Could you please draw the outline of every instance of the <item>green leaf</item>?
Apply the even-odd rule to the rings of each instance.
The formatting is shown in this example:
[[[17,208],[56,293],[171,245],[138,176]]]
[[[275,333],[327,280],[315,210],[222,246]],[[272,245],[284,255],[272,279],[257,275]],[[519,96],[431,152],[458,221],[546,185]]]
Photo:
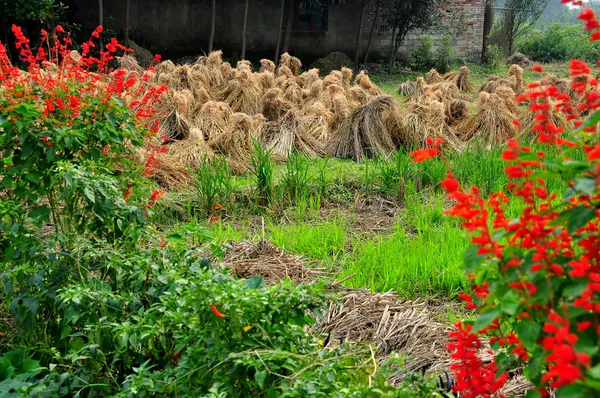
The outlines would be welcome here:
[[[574,281],[563,290],[563,295],[568,298],[580,297],[583,292],[588,287],[588,282],[587,278],[573,278],[572,281]]]
[[[267,374],[266,370],[259,370],[261,371],[256,371],[255,376],[255,380],[260,389],[262,389],[264,385],[264,383],[266,379]]]
[[[589,116],[583,124],[579,128],[575,130],[574,134],[578,134],[582,133],[585,129],[587,129],[596,125],[600,122],[600,111],[596,111],[591,115]]]
[[[581,398],[588,397],[586,390],[579,382],[575,384],[567,385],[558,389],[557,394],[557,398]]]
[[[566,214],[568,217],[568,221],[567,226],[569,233],[573,233],[588,224],[592,220],[596,217],[596,208],[587,206],[581,205],[562,213],[561,216]]]
[[[50,210],[51,209],[46,206],[40,206],[29,212],[28,216],[33,219],[43,222],[49,222],[50,218]]]
[[[262,289],[262,288],[266,287],[266,284],[263,277],[259,275],[256,276],[247,280],[247,286],[246,284],[247,289],[252,290]]]
[[[65,175],[65,179],[68,185],[72,186],[73,184],[73,174],[70,170],[68,171],[67,171]]]
[[[514,329],[519,338],[524,345],[528,350],[532,350],[535,346],[536,342],[540,335],[542,329],[541,325],[530,320],[524,319],[515,324]]]
[[[95,194],[91,187],[84,187],[84,194],[88,200],[89,200],[93,203],[95,203]]]
[[[478,255],[479,247],[475,245],[470,245],[472,246],[468,247],[464,254],[464,263],[466,271],[469,273],[473,272],[484,260],[485,256]]]
[[[521,305],[520,298],[517,292],[513,290],[509,290],[500,300],[500,306],[502,307],[502,311],[512,316],[517,313]]]
[[[596,379],[600,380],[600,364],[598,364],[590,369],[589,370],[589,374],[595,379]]]
[[[593,196],[595,191],[596,185],[596,179],[589,177],[582,177],[574,179],[574,189],[578,192],[591,196]]]
[[[60,338],[61,340],[67,337],[71,334],[72,328],[68,325],[64,325],[61,329],[61,333]]]
[[[473,329],[473,333],[477,332],[484,328],[488,326],[496,319],[500,316],[501,312],[500,308],[494,308],[481,314],[477,319],[474,324]]]

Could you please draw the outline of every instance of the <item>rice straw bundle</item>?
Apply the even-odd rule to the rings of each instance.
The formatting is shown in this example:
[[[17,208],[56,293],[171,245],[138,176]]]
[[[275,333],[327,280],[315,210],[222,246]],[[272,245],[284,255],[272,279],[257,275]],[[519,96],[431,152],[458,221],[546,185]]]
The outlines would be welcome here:
[[[303,123],[306,127],[306,132],[313,137],[320,143],[327,142],[329,139],[329,127],[333,120],[333,114],[322,102],[315,102],[307,109],[306,114],[303,118]]]
[[[432,68],[429,72],[426,73],[425,77],[425,81],[428,85],[429,84],[439,83],[444,81],[444,79],[439,73],[437,70]]]
[[[264,72],[275,73],[276,67],[275,63],[273,61],[266,59],[261,59],[260,62],[261,67],[260,68],[260,72]]]
[[[509,76],[510,76],[514,77],[516,81],[516,86],[512,87],[514,92],[518,95],[519,95],[524,91],[525,87],[525,85],[523,77],[523,68],[516,64],[511,66],[509,70]]]
[[[496,94],[490,94],[488,99],[482,98],[481,102],[477,107],[476,114],[471,116],[457,127],[461,133],[464,140],[468,140],[474,137],[481,140],[484,145],[489,149],[496,146],[503,145],[511,138],[515,137],[518,133],[518,128],[513,122],[517,117],[508,108],[504,100]]]
[[[235,76],[227,82],[223,90],[219,93],[219,97],[224,102],[228,103],[234,112],[243,112],[250,115],[258,113],[261,108],[261,100],[262,90],[258,82],[254,77],[250,70],[243,68],[235,71]]]
[[[373,99],[363,106],[356,109],[345,119],[343,123],[338,124],[332,134],[332,139],[327,149],[332,156],[343,158],[350,158],[359,161],[365,157],[388,156],[395,152],[396,148],[393,141],[387,126],[384,121],[387,113],[392,112],[398,108],[398,103],[392,96],[378,96]]]
[[[336,76],[333,72],[328,75],[322,80],[322,85],[324,89],[325,89],[331,85],[334,85],[342,87],[343,83],[341,77],[341,73],[340,76]]]
[[[142,74],[145,69],[139,65],[138,61],[136,59],[133,55],[125,54],[124,56],[120,57],[116,57],[118,62],[121,67],[126,69],[128,71],[134,71]]]
[[[315,81],[320,80],[319,74],[319,70],[315,68],[313,68],[301,74],[297,79],[298,84],[303,88],[307,88],[315,82]]]
[[[224,102],[210,101],[201,106],[194,118],[194,125],[201,131],[205,141],[216,141],[220,135],[225,134],[229,129],[229,125],[233,112],[228,104]]]
[[[232,115],[228,130],[223,134],[216,136],[215,140],[210,143],[211,147],[223,155],[227,155],[233,159],[240,162],[244,162],[249,159],[252,149],[252,138],[257,134],[253,131],[256,127],[256,124],[252,117],[244,113],[237,112]]]
[[[187,90],[181,90],[179,91],[170,91],[162,97],[157,109],[157,113],[160,124],[160,135],[166,137],[171,140],[181,140],[187,138],[192,124],[191,121],[193,117],[194,97],[191,91]]]
[[[513,89],[515,91],[518,85],[517,79],[513,75],[508,78],[504,78],[496,76],[490,76],[486,82],[482,86],[480,90],[482,92],[486,92],[491,94],[495,92],[498,87],[507,87]]]
[[[281,69],[282,65],[288,67],[291,72],[293,76],[295,76],[299,75],[300,70],[302,66],[302,65],[301,61],[297,58],[292,56],[288,53],[285,53],[281,55],[279,64]]]
[[[357,84],[370,94],[370,95],[375,96],[381,96],[384,94],[382,90],[374,84],[373,84],[368,75],[362,70],[357,76],[355,80],[355,84]]]
[[[516,95],[512,89],[508,87],[499,87],[493,92],[497,95],[504,100],[506,106],[513,114],[517,116],[521,114],[523,110],[519,106],[515,101]]]
[[[302,107],[304,103],[304,96],[303,91],[299,84],[294,80],[286,80],[286,83],[282,85],[281,89],[283,90],[283,94],[284,98],[288,100],[298,108]]]
[[[407,81],[402,83],[401,83],[398,89],[398,93],[401,95],[405,96],[405,97],[415,93],[417,89],[417,85],[416,81]]]
[[[418,147],[423,147],[426,143],[427,138],[438,139],[442,138],[444,147],[457,151],[462,151],[463,145],[450,128],[445,121],[445,108],[443,103],[433,100],[410,103],[407,111],[400,120],[400,127],[399,131],[401,135],[397,138],[400,144],[404,145],[409,148]]]
[[[282,118],[284,114],[285,114],[294,107],[291,102],[283,98],[283,93],[280,88],[274,88],[266,92],[261,101],[262,103],[262,113],[268,121],[276,121]]]
[[[444,75],[444,80],[448,81],[454,84],[460,91],[465,92],[470,92],[474,90],[474,87],[470,79],[470,70],[465,66],[461,66],[458,71],[451,71]]]
[[[168,60],[158,64],[155,68],[158,77],[162,74],[169,74],[171,73],[175,70],[176,66],[172,61]]]
[[[286,78],[293,78],[294,76],[290,68],[286,65],[280,65],[277,71],[277,77],[278,83],[282,78],[284,82]]]
[[[345,89],[350,87],[353,75],[353,70],[347,67],[342,67],[341,71],[343,87],[344,85]]]
[[[352,103],[354,107],[362,106],[371,99],[371,96],[363,89],[359,86],[353,86],[348,90],[348,94]]]
[[[436,83],[429,85],[425,85],[423,95],[433,95],[439,98],[441,94],[441,101],[450,101],[454,99],[465,99],[467,98],[454,83],[443,81],[445,82]]]
[[[253,67],[251,62],[247,60],[239,60],[236,65],[236,69],[240,70],[241,69],[245,69],[251,72]]]
[[[267,91],[272,88],[276,87],[276,78],[274,73],[272,72],[264,71],[266,72],[262,72],[254,74],[254,76],[256,80],[259,84],[263,93]]]
[[[176,164],[182,164],[194,170],[196,170],[201,167],[205,160],[211,159],[214,157],[214,153],[205,141],[193,139],[187,139],[185,140],[177,141],[169,145],[167,153],[160,157],[159,166],[162,166],[166,161],[170,161]]]
[[[303,124],[302,126],[301,118],[293,108],[285,114],[277,124],[271,124],[267,126],[267,130],[262,131],[261,138],[266,147],[276,156],[287,157],[294,149],[302,152],[311,157],[318,157],[324,154],[322,147],[316,139],[305,131]]]
[[[455,99],[446,103],[446,109],[445,113],[446,119],[446,125],[453,126],[465,120],[469,116],[470,112],[470,104],[468,101],[461,99]]]
[[[552,123],[556,127],[561,128],[565,131],[571,131],[574,127],[572,122],[568,121],[565,115],[557,109],[555,100],[549,99],[548,122]],[[524,136],[532,141],[538,136],[538,132],[534,130],[536,123],[536,113],[531,111],[523,114],[520,119],[521,127],[521,136]]]
[[[427,85],[424,78],[422,77],[418,77],[415,83],[414,90],[411,91],[413,92],[409,92],[405,95],[404,99],[406,102],[417,101],[422,96],[426,93],[426,89]]]

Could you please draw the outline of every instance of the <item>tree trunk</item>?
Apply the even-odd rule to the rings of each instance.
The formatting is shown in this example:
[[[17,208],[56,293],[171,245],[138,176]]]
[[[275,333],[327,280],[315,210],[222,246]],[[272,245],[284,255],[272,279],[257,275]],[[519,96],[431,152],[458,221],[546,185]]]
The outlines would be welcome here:
[[[362,47],[362,39],[364,27],[364,23],[366,11],[368,0],[362,0],[361,9],[360,19],[358,29],[356,42],[355,46],[354,65],[356,71],[359,67],[359,60],[361,55]]]
[[[10,50],[8,30],[6,30],[4,31],[5,35],[5,46],[9,60],[12,64],[13,61],[12,54]],[[7,27],[3,28],[6,29],[6,28]]]
[[[103,2],[103,0],[98,0],[99,18],[99,22],[98,26],[103,26],[104,22]],[[100,49],[103,50],[103,44],[102,37],[101,34],[99,39],[100,45]]]
[[[372,41],[373,36],[377,21],[380,7],[380,4],[381,0],[376,0],[376,7],[373,21],[371,27],[370,31],[364,60],[363,65],[367,64],[370,51],[371,47]]]
[[[125,7],[124,28],[124,45],[127,47],[131,46],[130,45],[130,0],[125,0]]]
[[[249,0],[245,0],[245,4],[242,33],[242,44],[241,59],[244,60],[246,56],[246,38],[247,22],[249,6]]]
[[[487,52],[492,26],[493,26],[494,12],[492,3],[489,0],[486,4],[484,18],[484,24],[483,41],[481,61],[484,62],[487,60]]]
[[[274,62],[278,64],[279,58],[279,53],[281,48],[282,36],[283,26],[284,14],[284,10],[285,0],[281,0],[280,12],[280,16],[279,20],[278,29],[277,43],[275,51]]]
[[[388,64],[389,72],[390,73],[391,73],[393,68],[394,56],[395,47],[396,27],[393,27],[392,32],[392,37],[390,43],[389,66]]]
[[[284,36],[282,53],[289,52],[291,37],[292,28],[294,23],[295,17],[296,0],[289,0],[288,18],[287,22]]]
[[[210,54],[213,50],[214,40],[215,35],[216,17],[216,0],[212,0],[212,7],[210,35],[209,40],[208,51]]]

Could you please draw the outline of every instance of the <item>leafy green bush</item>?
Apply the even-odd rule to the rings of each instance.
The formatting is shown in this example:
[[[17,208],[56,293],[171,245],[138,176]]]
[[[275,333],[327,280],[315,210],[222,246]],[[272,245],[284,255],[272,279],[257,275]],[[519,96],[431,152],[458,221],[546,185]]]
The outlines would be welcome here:
[[[525,54],[535,61],[541,62],[564,61],[572,59],[579,59],[594,62],[600,58],[600,44],[597,42],[590,42],[589,37],[581,24],[572,24],[554,23],[546,27],[545,31],[536,31],[522,38],[516,45],[517,50]]]

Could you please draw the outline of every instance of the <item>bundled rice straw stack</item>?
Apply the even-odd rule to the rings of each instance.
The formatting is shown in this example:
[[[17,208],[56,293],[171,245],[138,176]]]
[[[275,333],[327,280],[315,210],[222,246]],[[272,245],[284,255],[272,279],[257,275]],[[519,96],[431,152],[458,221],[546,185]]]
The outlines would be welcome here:
[[[452,83],[462,92],[470,92],[474,90],[474,87],[470,79],[470,70],[465,66],[461,66],[458,71],[451,71],[444,75],[443,79]]]
[[[488,94],[484,92],[480,94],[480,101],[477,107],[476,113],[467,119],[457,127],[461,134],[461,138],[466,141],[474,137],[482,142],[485,147],[490,148],[505,144],[509,139],[515,137],[518,133],[518,127],[512,122],[519,117],[510,111],[505,102],[498,94]]]
[[[327,149],[329,153],[333,156],[344,158],[350,158],[359,161],[365,157],[388,156],[395,152],[396,148],[392,139],[391,135],[385,122],[385,113],[392,112],[399,106],[392,96],[377,96],[366,104],[354,110],[343,122],[338,124],[332,134],[332,139]]]

